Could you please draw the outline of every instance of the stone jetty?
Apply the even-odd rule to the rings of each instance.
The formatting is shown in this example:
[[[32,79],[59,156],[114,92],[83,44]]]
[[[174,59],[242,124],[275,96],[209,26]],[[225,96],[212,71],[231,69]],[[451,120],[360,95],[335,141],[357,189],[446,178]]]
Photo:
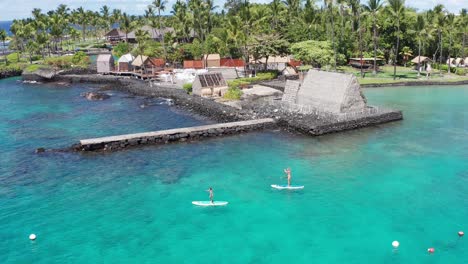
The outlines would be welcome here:
[[[211,137],[234,134],[258,129],[267,128],[275,126],[275,120],[271,118],[267,118],[263,119],[260,119],[236,122],[224,123],[209,125],[173,129],[150,132],[113,136],[98,138],[80,140],[80,143],[73,148],[79,151],[87,151],[106,150],[111,151],[121,149],[128,147],[150,144],[163,144],[173,142],[183,142],[189,140],[201,139]]]

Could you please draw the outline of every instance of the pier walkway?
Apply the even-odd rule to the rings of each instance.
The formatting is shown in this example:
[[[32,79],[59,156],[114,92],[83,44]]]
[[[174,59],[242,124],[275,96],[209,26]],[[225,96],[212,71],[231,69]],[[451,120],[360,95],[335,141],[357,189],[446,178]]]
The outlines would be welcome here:
[[[185,141],[193,139],[200,139],[210,137],[240,133],[253,130],[265,128],[274,126],[276,122],[271,118],[267,118],[261,119],[217,124],[200,126],[181,128],[149,132],[113,136],[97,138],[80,140],[80,144],[77,147],[78,150],[84,151],[107,150],[116,150],[125,148],[131,146],[135,146],[149,144],[166,143],[180,141]]]

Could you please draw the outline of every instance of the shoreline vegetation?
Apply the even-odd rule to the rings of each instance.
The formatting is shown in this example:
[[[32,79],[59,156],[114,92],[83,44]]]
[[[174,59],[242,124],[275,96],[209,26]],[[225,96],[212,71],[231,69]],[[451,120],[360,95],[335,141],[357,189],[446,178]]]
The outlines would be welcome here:
[[[274,57],[290,56],[303,64],[299,68],[320,68],[324,70],[349,72],[357,75],[360,83],[366,86],[401,83],[425,84],[434,82],[456,84],[467,80],[468,62],[466,48],[468,25],[467,9],[463,9],[456,13],[448,12],[443,5],[437,5],[427,10],[419,11],[406,5],[405,0],[327,1],[321,6],[311,0],[272,1],[264,4],[253,3],[249,1],[229,0],[222,6],[217,6],[210,0],[176,1],[171,7],[166,0],[158,1],[149,2],[144,14],[132,15],[105,5],[98,11],[87,10],[82,7],[73,10],[63,4],[45,14],[40,8],[33,9],[30,18],[13,21],[10,30],[13,35],[7,36],[4,30],[0,31],[0,42],[8,41],[11,54],[0,54],[0,77],[17,74],[18,69],[34,68],[33,64],[48,65],[56,69],[76,67],[76,63],[62,65],[67,56],[94,48],[109,49],[117,57],[127,53],[137,56],[141,55],[163,59],[168,67],[180,67],[184,60],[195,60],[203,58],[203,54],[218,54],[226,58],[239,58],[246,62],[245,69],[266,70]],[[413,62],[411,58],[426,55],[428,60]],[[108,34],[117,27],[118,37]],[[430,81],[425,80],[426,71],[431,74]],[[170,15],[160,15],[164,11],[170,11]]]

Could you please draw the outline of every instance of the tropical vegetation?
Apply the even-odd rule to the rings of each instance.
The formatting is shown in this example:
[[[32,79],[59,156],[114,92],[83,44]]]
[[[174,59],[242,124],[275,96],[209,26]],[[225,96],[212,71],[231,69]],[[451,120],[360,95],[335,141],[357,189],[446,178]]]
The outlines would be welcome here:
[[[204,53],[219,53],[222,57],[243,58],[247,61],[261,57],[266,58],[291,54],[296,58],[315,67],[325,67],[329,69],[338,69],[353,57],[358,58],[369,57],[382,59],[393,67],[393,78],[397,77],[397,65],[408,65],[414,55],[429,56],[433,61],[444,65],[449,57],[466,57],[468,18],[466,8],[452,14],[441,4],[421,12],[408,6],[409,0],[272,0],[268,3],[260,4],[245,0],[227,0],[223,6],[217,6],[213,0],[177,0],[171,7],[166,0],[151,1],[143,15],[130,15],[118,9],[112,9],[105,4],[99,11],[86,10],[82,7],[72,10],[64,4],[46,13],[37,8],[32,11],[30,18],[14,20],[10,30],[13,34],[10,47],[17,51],[17,56],[24,56],[31,64],[37,56],[44,59],[65,50],[71,50],[78,46],[102,41],[106,32],[118,25],[125,35],[135,30],[137,44],[121,43],[114,48],[115,55],[121,55],[127,52],[138,53],[135,55],[161,56],[172,62],[180,62],[184,59],[200,59]],[[169,26],[175,30],[165,32],[156,44],[142,28],[145,24],[160,30]],[[379,69],[375,61],[372,70],[375,75]],[[0,41],[5,39],[0,31]],[[444,71],[441,65],[438,70]]]

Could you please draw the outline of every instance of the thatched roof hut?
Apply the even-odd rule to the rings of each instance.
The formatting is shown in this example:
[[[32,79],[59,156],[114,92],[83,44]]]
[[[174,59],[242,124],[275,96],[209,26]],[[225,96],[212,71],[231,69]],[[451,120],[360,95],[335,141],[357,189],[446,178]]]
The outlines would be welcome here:
[[[105,34],[106,39],[109,41],[117,41],[125,39],[125,33],[122,31],[118,29],[115,28]]]
[[[412,60],[411,61],[411,62],[416,64],[421,63],[433,62],[432,61],[430,58],[423,56],[417,56]]]
[[[168,34],[166,33],[171,33],[175,31],[174,28],[170,27],[165,27],[160,30],[161,29],[151,27],[151,26],[146,25],[142,27],[141,26],[141,30],[147,31],[151,39],[158,41],[162,39],[163,35]],[[133,31],[128,34],[128,41],[133,42],[135,42],[136,41],[136,37],[135,32],[137,31]]]
[[[148,57],[143,55],[139,55],[131,62],[132,66],[137,67],[143,67],[145,63],[148,59]]]

